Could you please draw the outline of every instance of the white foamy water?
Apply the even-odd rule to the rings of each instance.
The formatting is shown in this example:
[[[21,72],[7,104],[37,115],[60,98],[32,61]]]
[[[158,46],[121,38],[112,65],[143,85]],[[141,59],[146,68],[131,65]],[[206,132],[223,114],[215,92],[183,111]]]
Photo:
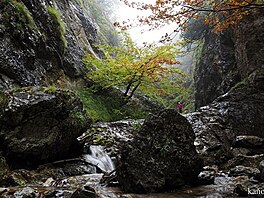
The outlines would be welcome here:
[[[104,172],[108,172],[109,173],[115,169],[114,163],[113,162],[110,157],[104,150],[102,146],[91,145],[90,148],[91,154],[84,154],[83,157],[85,161],[92,164],[96,166]]]

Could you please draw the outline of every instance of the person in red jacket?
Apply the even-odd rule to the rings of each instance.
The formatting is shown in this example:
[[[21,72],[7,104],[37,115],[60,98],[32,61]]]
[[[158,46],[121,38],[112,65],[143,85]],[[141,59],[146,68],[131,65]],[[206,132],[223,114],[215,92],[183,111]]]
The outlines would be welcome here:
[[[177,111],[180,113],[182,113],[183,107],[183,103],[179,101],[178,100],[177,107]]]

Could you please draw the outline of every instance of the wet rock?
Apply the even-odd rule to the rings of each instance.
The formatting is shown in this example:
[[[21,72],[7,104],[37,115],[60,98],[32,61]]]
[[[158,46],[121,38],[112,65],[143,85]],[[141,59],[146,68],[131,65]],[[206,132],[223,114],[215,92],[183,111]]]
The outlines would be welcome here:
[[[76,162],[74,163],[66,163],[62,166],[61,166],[65,175],[70,176],[81,175],[85,174],[89,174],[96,173],[96,168],[94,166],[86,164],[87,163],[80,162]]]
[[[1,188],[0,186],[0,196],[4,193],[8,191],[10,189],[6,188]]]
[[[207,171],[203,171],[198,175],[199,183],[202,185],[207,185],[212,184],[214,183],[214,179],[215,175],[214,174],[216,173],[208,171]]]
[[[237,136],[232,145],[232,154],[233,152],[234,156],[243,155],[251,155],[263,154],[264,152],[264,139],[256,136],[248,136],[244,135],[242,136]]]
[[[263,12],[257,12],[247,16],[240,23],[240,28],[233,28],[231,27],[220,33],[216,33],[213,31],[208,31],[201,53],[201,57],[196,67],[194,76],[195,80],[195,106],[198,108],[207,105],[223,94],[227,93],[230,89],[248,77],[253,72],[263,67],[264,63],[262,57],[264,48],[263,44],[264,40],[263,26],[264,22],[264,16]],[[243,113],[251,112],[251,108],[245,108],[246,111],[240,111]],[[256,98],[253,97],[249,107]],[[245,101],[246,106],[249,104]]]
[[[117,165],[117,178],[124,190],[134,192],[154,192],[163,191],[176,188],[185,185],[194,185],[197,181],[198,175],[202,168],[202,162],[198,156],[193,145],[194,135],[191,126],[185,118],[172,109],[167,109],[160,112],[159,114],[148,117],[131,142],[126,142],[120,150],[121,153]]]
[[[234,157],[232,151],[232,143],[237,136],[257,136],[263,139],[264,124],[263,126],[264,114],[260,112],[264,112],[264,71],[260,70],[252,73],[250,76],[247,83],[242,86],[232,90],[229,92],[219,97],[213,102],[210,105],[202,107],[196,112],[186,115],[187,119],[191,123],[196,136],[195,143],[198,152],[203,158],[208,165],[217,164],[221,164]],[[254,150],[249,150],[252,154],[257,153],[262,153]],[[256,144],[260,144],[261,141]]]
[[[24,187],[26,188],[23,188],[20,190],[14,193],[14,197],[17,198],[33,198],[38,197],[38,195],[36,191],[32,188],[28,187]]]
[[[98,198],[98,196],[97,196],[95,191],[92,187],[88,186],[82,186],[82,187],[78,189],[72,194],[71,198],[89,198],[87,197],[92,198]]]
[[[121,144],[133,139],[133,135],[136,130],[140,128],[143,123],[144,120],[141,119],[137,120],[127,119],[129,120],[122,120],[113,122],[99,123],[93,124],[85,133],[81,135],[78,139],[80,142],[87,142],[85,145],[84,149],[84,153],[87,153],[86,154],[90,152],[90,145],[97,144],[101,144],[99,145],[105,146],[106,151],[112,156],[116,156],[116,155]]]
[[[262,138],[255,136],[237,136],[232,146],[234,147],[251,148],[259,148],[264,147],[264,142],[263,138]]]
[[[235,187],[234,191],[237,195],[238,193],[238,196],[247,197],[248,195],[248,187],[250,184],[248,176],[239,176],[241,177],[236,177],[235,180]]]
[[[263,182],[264,180],[264,160],[260,162],[258,168],[260,171],[260,178]]]
[[[250,177],[259,177],[260,173],[260,170],[256,168],[241,166],[243,165],[238,165],[240,166],[237,166],[231,169],[229,175],[232,176],[237,176],[246,175]]]
[[[71,159],[63,160],[43,165],[39,166],[36,170],[30,171],[33,173],[33,177],[35,181],[38,181],[38,184],[45,186],[54,186],[60,184],[61,186],[65,185],[65,181],[67,184],[67,180],[64,180],[65,178],[73,176],[92,174],[96,172],[96,167],[93,166],[88,164],[81,159],[77,158],[73,159]]]
[[[222,115],[225,111],[220,111],[209,106],[205,106],[200,109],[200,111],[188,114],[186,117],[191,124],[194,131],[196,137],[194,142],[196,149],[200,156],[204,159],[205,165],[218,165],[222,163],[227,161],[233,157],[230,147],[231,147],[229,139],[233,139],[233,135],[230,128],[226,125]]]
[[[51,91],[45,88],[29,88],[16,91],[7,92],[8,100],[1,119],[2,128],[1,126],[0,136],[2,144],[1,146],[8,162],[10,164],[14,167],[24,167],[28,168],[49,161],[72,157],[80,154],[81,149],[76,138],[83,133],[89,125],[90,121],[83,110],[81,101],[71,92],[59,90]]]
[[[231,36],[232,35],[230,30],[226,30],[221,33],[217,33],[209,31],[202,49],[201,57],[195,69],[195,73],[194,77],[195,81],[195,107],[198,108],[207,105],[219,96],[225,93],[236,83],[240,81],[240,77],[237,71],[237,67],[235,57],[235,49],[234,42]]]
[[[232,148],[231,150],[234,157],[244,155],[245,156],[246,155],[250,155],[251,153],[251,151],[249,149],[245,148]]]
[[[47,179],[43,184],[43,186],[50,186],[54,185],[56,181],[52,178],[51,177]]]
[[[240,165],[248,167],[258,168],[259,164],[263,159],[264,161],[264,156],[263,154],[261,155],[247,156],[241,155],[237,156],[230,160],[220,167],[224,170],[229,170],[239,165]]]
[[[3,186],[23,186],[27,184],[28,183],[34,183],[34,178],[31,172],[27,170],[20,169],[20,170],[11,171],[9,172],[4,176],[0,179],[0,185]]]
[[[219,169],[215,166],[211,167],[209,166],[205,166],[204,168],[203,166],[203,171],[198,175],[199,183],[199,184],[203,185],[207,185],[212,184],[214,183],[214,179],[218,170]]]
[[[72,194],[72,192],[67,190],[53,190],[46,192],[44,196],[46,198],[70,198]]]

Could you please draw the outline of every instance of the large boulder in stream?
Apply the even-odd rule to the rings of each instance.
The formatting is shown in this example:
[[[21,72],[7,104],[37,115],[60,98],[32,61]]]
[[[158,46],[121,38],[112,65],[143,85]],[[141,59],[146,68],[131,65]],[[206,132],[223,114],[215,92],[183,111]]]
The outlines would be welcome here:
[[[151,192],[157,192],[170,190],[182,186],[195,184],[198,175],[202,168],[203,164],[195,149],[194,142],[194,134],[191,126],[185,118],[172,109],[164,109],[156,115],[152,115],[146,119],[144,123],[135,136],[131,141],[124,144],[120,150],[120,154],[117,165],[117,179],[125,191],[142,193]]]
[[[81,148],[78,147],[77,137],[81,135],[86,129],[90,122],[83,110],[82,103],[72,92],[68,91],[57,90],[51,87],[47,88],[27,87],[29,88],[21,88],[15,91],[3,92],[1,94],[0,131],[0,150],[3,151],[8,163],[12,165],[12,167],[25,167],[29,168],[38,164],[69,157],[75,156],[81,152]]]

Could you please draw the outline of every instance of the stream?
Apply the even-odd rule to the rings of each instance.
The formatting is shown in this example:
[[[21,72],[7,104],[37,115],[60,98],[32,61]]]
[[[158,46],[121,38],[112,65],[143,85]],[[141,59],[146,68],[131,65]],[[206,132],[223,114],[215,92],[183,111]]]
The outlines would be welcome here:
[[[89,154],[83,154],[82,158],[89,164],[93,164],[97,169],[89,169],[93,173],[74,176],[68,176],[60,180],[56,180],[51,177],[38,184],[28,184],[17,187],[0,188],[0,193],[1,197],[13,197],[17,198],[32,197],[61,197],[65,198],[86,197],[94,197],[88,194],[91,190],[101,198],[184,198],[201,197],[210,198],[231,197],[234,189],[232,178],[228,177],[224,174],[215,177],[214,185],[206,185],[195,187],[188,187],[177,190],[174,192],[146,194],[130,194],[124,193],[118,186],[111,187],[107,187],[100,182],[104,174],[99,172],[104,172],[108,173],[112,172],[115,168],[114,164],[109,155],[104,150],[102,146],[91,145]]]

